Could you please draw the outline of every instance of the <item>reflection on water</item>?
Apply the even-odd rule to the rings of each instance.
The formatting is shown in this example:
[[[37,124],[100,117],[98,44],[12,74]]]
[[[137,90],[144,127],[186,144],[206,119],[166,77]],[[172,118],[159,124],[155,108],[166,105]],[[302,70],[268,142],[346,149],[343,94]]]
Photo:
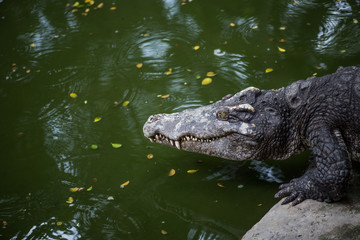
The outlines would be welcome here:
[[[158,239],[162,237],[173,239],[239,239],[276,201],[273,196],[280,182],[286,182],[301,171],[282,165],[255,161],[240,163],[180,151],[151,143],[143,137],[142,127],[149,115],[164,112],[174,112],[205,105],[251,85],[271,89],[314,74],[322,75],[335,71],[338,65],[359,65],[360,9],[358,1],[291,1],[178,1],[172,0],[115,2],[104,1],[102,7],[91,6],[73,6],[75,2],[0,0],[0,56],[3,62],[0,66],[1,129],[0,182],[0,238],[11,239]],[[201,82],[209,71],[217,73],[210,85],[202,87]],[[168,177],[169,169],[176,169],[175,177]],[[110,143],[121,143],[122,147],[115,150]],[[122,189],[119,185],[129,180],[130,184]],[[200,170],[194,174],[187,174],[188,169]],[[269,67],[275,70],[265,75],[264,70]],[[77,193],[68,190],[75,187],[82,188]],[[69,93],[76,93],[78,98],[70,98]],[[74,203],[67,203],[70,196],[74,199]],[[287,52],[279,52],[278,47],[284,48]],[[98,146],[97,150],[90,149],[93,144]],[[101,117],[101,121],[94,122],[95,117]],[[126,107],[122,105],[124,101],[130,101]],[[150,152],[155,157],[148,159]],[[167,98],[160,97],[169,94]]]

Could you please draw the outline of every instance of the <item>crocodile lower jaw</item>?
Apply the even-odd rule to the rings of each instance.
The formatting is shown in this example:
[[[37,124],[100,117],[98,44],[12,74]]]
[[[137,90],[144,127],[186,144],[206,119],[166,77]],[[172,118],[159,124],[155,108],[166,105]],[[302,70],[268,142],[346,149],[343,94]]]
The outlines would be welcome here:
[[[210,143],[217,140],[222,137],[218,137],[200,138],[189,135],[187,135],[183,136],[176,140],[171,139],[168,137],[164,135],[158,133],[151,137],[149,137],[149,140],[152,142],[156,142],[173,146],[181,150],[182,143],[187,142],[193,142],[206,143]]]

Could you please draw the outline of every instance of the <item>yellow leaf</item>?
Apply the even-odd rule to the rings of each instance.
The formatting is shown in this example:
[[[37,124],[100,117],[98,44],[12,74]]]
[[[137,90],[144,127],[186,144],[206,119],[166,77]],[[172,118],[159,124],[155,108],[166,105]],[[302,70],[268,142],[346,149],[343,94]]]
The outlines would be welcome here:
[[[73,98],[77,98],[77,94],[75,93],[70,93],[70,97]]]
[[[142,36],[147,37],[152,36],[148,33],[146,33]]]
[[[287,27],[283,26],[278,29],[282,30],[286,30],[286,28]]]
[[[281,52],[286,52],[286,49],[278,47],[278,50]]]
[[[174,176],[176,172],[174,169],[171,169],[168,175],[170,176]]]
[[[344,53],[346,52],[346,50],[342,50],[339,52]]]
[[[285,41],[285,39],[280,39],[279,42],[284,43]]]
[[[201,47],[197,45],[197,46],[192,47],[194,48],[192,49],[197,50]]]
[[[265,71],[265,73],[269,73],[275,70],[271,68],[267,68]]]
[[[103,118],[99,117],[96,117],[94,120],[94,122],[98,122]]]
[[[122,147],[122,144],[120,143],[111,143],[112,147],[114,148],[118,148]]]
[[[187,173],[192,174],[197,172],[199,170],[188,170]]]
[[[225,187],[220,183],[217,183],[217,186],[223,188]]]
[[[96,2],[94,0],[90,0],[89,5],[90,3],[90,6],[94,4]]]
[[[74,201],[73,197],[69,197],[67,201],[65,202],[69,204],[70,204],[74,202]]]
[[[141,68],[143,67],[143,64],[141,63],[139,63],[135,66],[140,69]]]
[[[252,29],[258,29],[258,28],[257,24],[256,26],[253,26]]]
[[[103,3],[99,3],[101,4],[98,4],[96,8],[102,8],[104,4]]]
[[[121,188],[123,188],[128,185],[129,185],[130,181],[129,180],[127,181],[122,184],[121,183]]]
[[[357,24],[358,22],[357,18],[356,20],[355,18],[353,21],[354,24]]]
[[[153,154],[148,154],[147,157],[148,159],[152,159],[154,157]]]
[[[61,226],[62,224],[61,220],[60,222],[59,220],[56,224],[58,225],[56,226]]]
[[[85,0],[84,3],[89,3],[91,1],[89,0]]]
[[[116,10],[116,6],[114,6],[109,9],[111,10]]]
[[[74,188],[70,188],[71,193],[72,192],[76,192],[79,191],[79,188],[77,187],[72,187]]]
[[[262,206],[262,203],[260,203],[257,205],[258,207]]]
[[[206,78],[204,79],[203,79],[201,84],[203,85],[207,85],[211,83],[212,81],[212,79],[210,78]]]
[[[70,12],[74,13],[78,11],[78,9],[72,9],[72,11]]]
[[[208,72],[206,76],[210,77],[214,77],[216,74],[213,72]]]
[[[168,72],[166,72],[166,75],[170,75],[172,72],[172,68],[169,68]]]
[[[32,44],[31,42],[30,47],[36,47],[36,46],[33,42]]]
[[[230,23],[231,28],[232,27],[236,26],[236,24],[234,23]]]
[[[161,234],[165,235],[168,234],[167,231],[163,230],[161,230]]]
[[[122,105],[124,107],[125,107],[131,102],[129,101],[124,101]]]
[[[85,13],[87,13],[91,10],[88,8],[86,10],[85,8]]]
[[[73,5],[73,7],[75,7],[79,6],[80,3],[79,2],[75,2]]]
[[[164,99],[169,97],[171,95],[169,94],[165,95],[162,95],[161,98]]]
[[[91,185],[88,189],[87,187],[87,191],[91,191],[93,188]]]

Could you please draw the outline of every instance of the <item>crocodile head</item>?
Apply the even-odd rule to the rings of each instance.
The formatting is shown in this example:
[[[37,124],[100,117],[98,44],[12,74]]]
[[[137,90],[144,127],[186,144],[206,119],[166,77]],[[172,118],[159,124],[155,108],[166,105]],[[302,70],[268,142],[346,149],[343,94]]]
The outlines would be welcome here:
[[[286,113],[283,104],[283,89],[272,91],[259,90],[258,88],[250,87],[233,95],[227,95],[217,102],[213,104],[193,109],[188,109],[181,112],[169,114],[159,114],[150,116],[143,128],[144,134],[151,141],[185,150],[233,160],[264,159],[269,157],[281,159],[284,158],[287,134]],[[278,150],[275,154],[274,149],[284,148],[284,153]]]

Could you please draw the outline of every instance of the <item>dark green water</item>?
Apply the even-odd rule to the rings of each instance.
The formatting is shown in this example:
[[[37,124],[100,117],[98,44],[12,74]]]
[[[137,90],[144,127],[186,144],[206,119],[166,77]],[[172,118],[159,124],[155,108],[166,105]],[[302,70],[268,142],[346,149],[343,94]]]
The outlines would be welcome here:
[[[183,5],[180,0],[123,0],[103,1],[103,8],[93,9],[102,2],[96,0],[84,17],[86,7],[72,7],[75,1],[33,0],[0,0],[0,239],[238,239],[269,210],[277,200],[273,198],[279,184],[299,175],[306,169],[306,153],[281,163],[273,161],[239,163],[176,150],[149,142],[142,134],[142,126],[150,114],[172,112],[203,105],[252,85],[268,89],[280,87],[315,74],[319,76],[334,72],[340,66],[356,65],[360,63],[360,4],[359,0],[345,1],[194,0]],[[209,71],[217,73],[210,85],[202,86],[201,81]],[[115,150],[110,143],[121,143],[122,147]],[[174,177],[167,176],[171,168],[176,170]],[[77,192],[69,191],[73,187],[86,188]],[[198,169],[195,174],[187,174],[188,169]],[[272,68],[274,72],[264,73],[266,68]],[[69,93],[76,93],[78,98],[71,98]],[[123,101],[130,101],[126,107],[122,106]],[[96,150],[91,149],[92,144],[99,146]],[[94,122],[95,117],[101,117],[101,121]],[[147,158],[147,154],[154,154],[152,159]],[[120,188],[129,179],[129,185]],[[143,63],[142,69],[135,66]],[[157,97],[169,94],[168,98]],[[73,197],[73,203],[66,202]],[[281,52],[278,47],[287,51]]]

